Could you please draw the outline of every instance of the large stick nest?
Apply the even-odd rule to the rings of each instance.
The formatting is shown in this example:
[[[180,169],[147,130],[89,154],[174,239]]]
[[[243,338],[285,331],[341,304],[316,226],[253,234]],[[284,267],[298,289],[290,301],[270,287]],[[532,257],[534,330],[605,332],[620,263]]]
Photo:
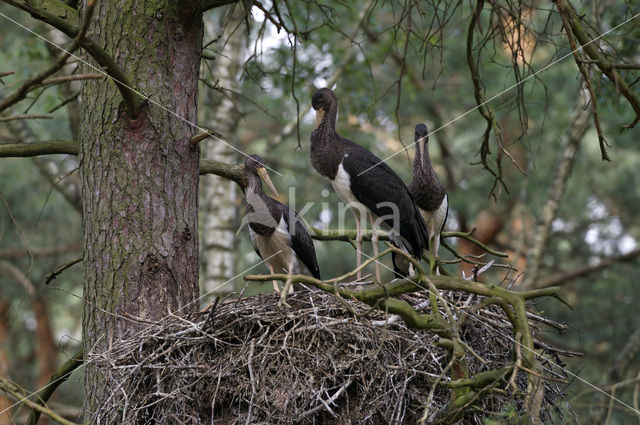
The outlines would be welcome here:
[[[107,353],[89,355],[87,360],[96,363],[107,373],[105,385],[111,397],[95,414],[93,423],[152,424],[383,424],[416,423],[422,416],[434,381],[450,381],[450,373],[442,374],[450,360],[450,351],[438,344],[440,338],[431,331],[409,329],[401,320],[389,321],[383,312],[371,311],[361,304],[348,302],[356,312],[365,314],[355,317],[332,295],[317,291],[299,291],[287,297],[291,308],[278,309],[276,295],[264,295],[225,302],[210,312],[199,313],[186,317],[171,317],[160,324],[149,324],[131,340],[120,341]],[[475,353],[466,355],[470,375],[511,364],[515,357],[511,324],[498,308],[486,308],[479,313],[487,321],[469,320],[460,337]],[[523,393],[527,386],[525,372],[518,372],[514,383],[508,384],[509,376],[497,385],[498,391],[486,391],[472,409],[467,409],[461,423],[482,424],[484,419],[508,410],[526,410]],[[562,385],[555,379],[544,379],[545,389],[541,412],[542,422],[552,422],[552,407],[562,396]],[[429,406],[430,417],[449,402],[451,390],[437,386]],[[403,298],[424,311],[428,311],[427,302],[414,295]],[[461,306],[470,300],[451,293],[445,296],[453,305]],[[554,373],[545,367],[545,374]]]

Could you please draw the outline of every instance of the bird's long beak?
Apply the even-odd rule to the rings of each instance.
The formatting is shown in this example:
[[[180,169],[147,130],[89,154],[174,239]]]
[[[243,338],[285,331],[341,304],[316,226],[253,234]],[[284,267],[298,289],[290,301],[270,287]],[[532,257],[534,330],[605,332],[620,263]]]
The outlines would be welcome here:
[[[321,109],[316,110],[316,127],[318,127],[321,123],[324,117],[325,113],[325,112],[323,108],[319,108]]]
[[[257,172],[262,181],[266,184],[275,196],[278,196],[278,193],[274,185],[269,176],[265,167],[261,167],[257,169]]]

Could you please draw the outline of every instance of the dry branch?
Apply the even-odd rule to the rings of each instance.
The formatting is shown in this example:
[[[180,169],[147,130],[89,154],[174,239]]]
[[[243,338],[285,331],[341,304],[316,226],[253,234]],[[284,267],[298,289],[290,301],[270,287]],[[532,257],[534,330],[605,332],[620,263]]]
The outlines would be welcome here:
[[[82,248],[81,243],[70,243],[72,244],[58,246],[44,247],[30,247],[29,249],[19,248],[18,247],[2,249],[0,251],[0,258],[9,259],[13,259],[25,257],[31,255],[34,257],[43,257],[56,256],[69,253],[76,252]]]
[[[88,2],[85,12],[85,16],[82,25],[74,36],[74,39],[70,47],[67,48],[65,52],[61,54],[53,65],[47,69],[23,83],[17,91],[0,102],[0,112],[24,99],[29,92],[35,88],[42,85],[46,78],[49,77],[63,68],[75,50],[76,50],[83,44],[93,13],[95,5],[95,0]],[[19,2],[7,1],[12,5],[19,7],[16,3],[23,3]],[[55,5],[55,0],[48,0]],[[28,6],[32,8],[36,7],[32,5]]]
[[[594,105],[595,99],[590,99],[585,90],[581,90],[575,106],[571,125],[562,141],[562,151],[555,169],[555,175],[546,201],[542,209],[540,222],[537,226],[533,242],[529,254],[526,277],[523,283],[524,287],[538,287],[537,283],[539,272],[552,223],[554,219],[564,192],[575,157],[585,133],[589,126],[590,105]]]
[[[66,140],[60,140],[58,141],[49,141],[29,143],[21,143],[0,145],[0,157],[30,157],[53,154],[61,154],[78,155],[78,146],[76,141]],[[243,189],[246,185],[247,180],[243,165],[232,165],[213,160],[204,159],[200,161],[200,174],[215,174],[234,181]]]
[[[24,390],[15,384],[3,378],[0,378],[0,391],[5,392],[17,401],[26,405],[30,408],[38,411],[42,414],[44,414],[62,425],[77,425],[77,424],[66,419],[47,407],[34,402],[27,398]]]
[[[619,262],[635,261],[640,255],[640,249],[636,249],[626,254],[616,257],[603,258],[598,264],[582,266],[573,270],[557,273],[540,279],[536,286],[540,288],[544,288],[557,285],[561,285],[569,283],[575,279],[593,273],[597,272]]]
[[[49,115],[36,115],[20,114],[22,115],[17,115],[5,117],[0,118],[0,122],[4,122],[20,120],[41,119],[53,119],[53,116]]]
[[[58,0],[43,0],[37,5],[33,2],[25,0],[2,0],[5,2],[29,13],[35,18],[49,24],[75,40],[69,51],[77,50],[76,41],[80,41],[81,45],[113,80],[120,92],[124,102],[129,117],[137,117],[141,110],[143,103],[137,93],[133,90],[131,81],[114,60],[115,59],[93,40],[84,36],[83,31],[88,24],[90,7],[86,7],[84,20],[82,24],[77,10]],[[43,79],[52,74],[44,75]],[[67,58],[64,58],[63,66]],[[63,54],[60,59],[67,55]],[[81,33],[82,37],[78,38]]]
[[[593,42],[582,23],[581,19],[569,1],[561,0],[557,0],[555,4],[568,27],[566,31],[571,31],[576,40],[581,44],[583,50],[591,60],[608,78],[614,85],[616,90],[626,98],[636,115],[634,119],[623,128],[633,128],[640,119],[640,98],[617,72],[615,67],[604,55]],[[577,62],[578,66],[582,64]]]
[[[57,276],[74,265],[82,261],[83,261],[83,256],[80,256],[60,266],[53,271],[45,275],[45,284],[48,284],[53,280],[57,278]]]
[[[78,155],[78,149],[77,142],[70,140],[56,140],[54,141],[47,141],[32,143],[21,143],[0,145],[0,157],[30,157],[53,154],[63,154]]]
[[[64,363],[51,377],[47,385],[36,393],[33,397],[37,400],[37,404],[44,407],[53,393],[60,385],[66,381],[73,371],[79,367],[83,362],[83,352],[82,349]],[[39,419],[41,415],[42,411],[34,407],[27,421],[27,425],[37,425]]]

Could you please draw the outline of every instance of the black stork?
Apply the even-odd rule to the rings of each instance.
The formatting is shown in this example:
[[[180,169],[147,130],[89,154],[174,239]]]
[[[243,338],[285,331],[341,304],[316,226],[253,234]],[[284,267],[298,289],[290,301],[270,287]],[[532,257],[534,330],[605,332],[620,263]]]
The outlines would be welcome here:
[[[277,192],[266,170],[263,159],[258,155],[249,155],[245,161],[245,168],[248,178],[248,185],[246,190],[247,214],[243,220],[248,223],[251,242],[256,252],[267,264],[272,274],[277,271],[292,274],[302,273],[320,279],[320,274],[313,242],[309,232],[301,217],[293,210],[286,205],[266,195],[263,189],[261,179],[265,182],[272,192],[277,196]],[[279,305],[283,304],[291,283],[288,279],[282,292]],[[274,281],[274,289],[278,289]]]
[[[430,237],[429,244],[433,262],[435,262],[437,257],[440,243],[440,234],[444,227],[448,214],[448,197],[445,189],[439,181],[432,166],[428,149],[428,132],[427,127],[423,124],[418,124],[415,128],[415,138],[416,152],[413,165],[413,179],[408,187],[413,197],[415,203],[418,207],[426,224]],[[436,264],[435,268],[436,274],[439,274],[438,269]]]
[[[377,237],[375,223],[379,222],[389,235],[395,245],[407,251],[419,261],[423,252],[428,246],[428,237],[426,226],[403,181],[389,166],[372,153],[356,143],[340,136],[335,129],[338,107],[336,95],[330,89],[321,88],[312,95],[312,105],[316,113],[316,126],[311,135],[311,164],[323,176],[329,178],[334,189],[340,198],[350,207],[356,218],[357,265],[361,266],[362,240],[362,230],[368,219],[372,225],[372,240],[374,251],[374,256],[378,256]],[[407,276],[408,270],[400,270],[394,260],[397,275]],[[376,279],[380,282],[379,262],[376,262]],[[362,278],[359,271],[358,279]]]

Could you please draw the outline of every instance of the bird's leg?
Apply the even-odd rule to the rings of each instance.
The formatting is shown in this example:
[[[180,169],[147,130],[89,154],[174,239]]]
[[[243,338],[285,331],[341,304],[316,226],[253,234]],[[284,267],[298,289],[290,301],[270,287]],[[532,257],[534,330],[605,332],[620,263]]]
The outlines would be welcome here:
[[[435,264],[435,273],[436,275],[440,275],[438,264],[438,252],[440,241],[440,235],[439,233],[435,235],[430,243],[432,252],[433,254],[433,260]]]
[[[356,212],[355,214],[356,220],[356,228],[357,234],[356,232],[357,260],[357,266],[359,269],[361,265],[362,243],[361,215]],[[361,280],[362,276],[362,270],[358,270],[357,275],[357,281]]]
[[[280,293],[280,291],[278,283],[276,280],[273,280],[273,288],[275,293]],[[268,266],[271,274],[275,274],[274,268],[270,265]]]
[[[375,220],[373,215],[369,214],[371,224],[372,236],[371,240],[373,247],[373,253],[375,260],[375,267],[376,279],[378,283],[381,283],[380,268],[380,263],[377,257],[379,255],[378,244],[378,236],[375,227]]]
[[[289,270],[289,274],[282,291],[280,294],[280,298],[277,305],[279,307],[285,306],[290,307],[286,302],[286,298],[288,293],[293,292],[292,289],[292,276],[291,272],[293,269],[293,264],[291,264],[288,269]]]

